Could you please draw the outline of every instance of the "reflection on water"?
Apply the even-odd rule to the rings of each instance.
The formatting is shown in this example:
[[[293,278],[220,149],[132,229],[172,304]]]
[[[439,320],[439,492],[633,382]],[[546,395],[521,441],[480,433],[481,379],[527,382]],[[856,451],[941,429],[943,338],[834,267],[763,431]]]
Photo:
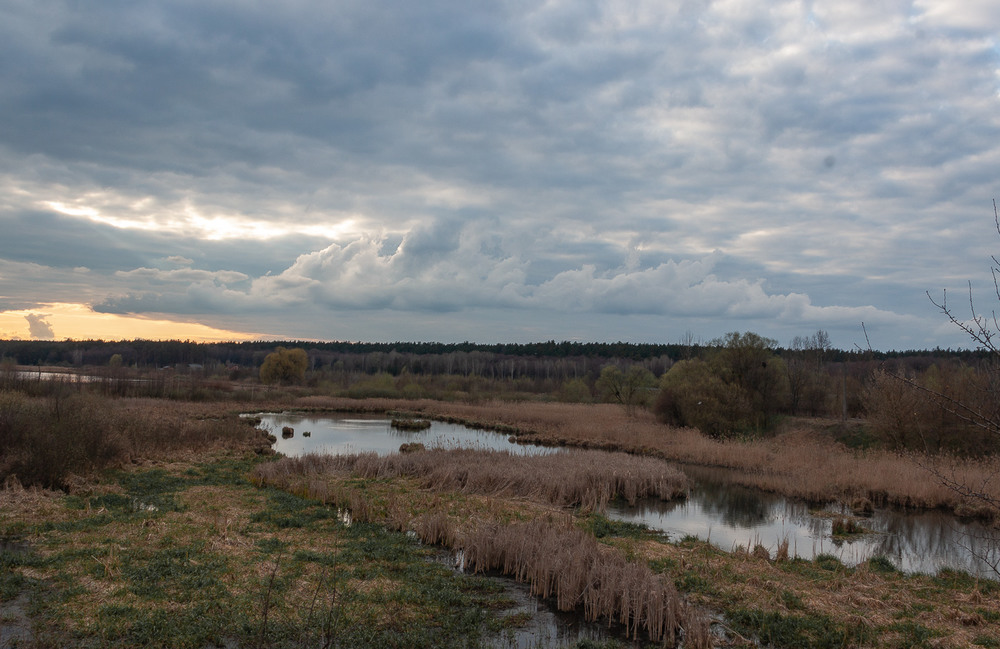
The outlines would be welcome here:
[[[689,498],[682,502],[645,501],[631,507],[623,503],[614,504],[609,514],[619,520],[641,523],[679,538],[689,535],[708,541],[725,550],[762,544],[773,552],[787,538],[790,556],[812,559],[820,553],[834,555],[847,565],[855,565],[875,556],[885,556],[903,571],[933,574],[947,566],[994,579],[997,575],[981,557],[996,560],[999,545],[996,532],[978,523],[963,522],[950,515],[937,511],[906,512],[884,509],[860,520],[861,525],[874,533],[834,540],[830,516],[815,515],[807,504],[762,491],[725,482],[725,472],[684,466],[692,482]],[[846,513],[831,505],[824,510],[829,514]]]
[[[615,646],[634,648],[649,645],[641,641],[630,640],[622,626],[605,621],[589,622],[580,613],[559,611],[553,598],[545,600],[532,594],[529,582],[521,582],[495,571],[480,574],[503,585],[503,596],[512,602],[512,606],[503,610],[503,616],[520,620],[485,644],[496,649],[531,649],[541,647],[572,647],[586,640],[596,643],[615,642]],[[433,559],[459,572],[464,572],[464,560],[461,552],[441,549],[433,555]]]
[[[729,483],[731,472],[695,467],[682,467],[693,481],[688,500],[663,502],[655,498],[632,505],[613,504],[608,515],[619,520],[639,523],[668,532],[674,539],[689,535],[708,541],[725,550],[762,544],[773,552],[787,538],[789,555],[809,559],[819,554],[832,554],[848,565],[855,565],[875,556],[884,556],[905,572],[934,573],[945,566],[996,579],[996,573],[980,557],[995,561],[1000,560],[1000,542],[995,531],[977,523],[967,523],[941,512],[904,512],[880,509],[860,523],[874,533],[840,539],[833,539],[831,513],[847,513],[828,506],[826,516],[816,516],[807,504],[762,491]],[[309,452],[354,453],[373,451],[380,454],[396,452],[403,443],[421,443],[428,447],[503,449],[530,454],[549,453],[553,448],[513,445],[504,435],[438,422],[424,431],[401,431],[392,428],[385,417],[325,416],[289,413],[259,414],[263,427],[277,434],[287,425],[295,430],[292,438],[276,440],[275,450],[291,457]]]
[[[507,436],[492,432],[471,429],[460,425],[436,422],[428,429],[417,431],[402,431],[391,427],[389,419],[380,416],[366,417],[361,415],[337,416],[290,413],[265,413],[252,415],[262,420],[261,426],[279,438],[273,445],[276,451],[288,456],[297,456],[311,452],[336,454],[374,452],[383,455],[397,451],[403,443],[422,443],[427,447],[501,449],[519,453],[536,454],[553,452],[551,448],[511,444]],[[279,433],[286,426],[295,429],[291,438],[282,438]],[[304,436],[305,431],[310,433],[309,437]]]

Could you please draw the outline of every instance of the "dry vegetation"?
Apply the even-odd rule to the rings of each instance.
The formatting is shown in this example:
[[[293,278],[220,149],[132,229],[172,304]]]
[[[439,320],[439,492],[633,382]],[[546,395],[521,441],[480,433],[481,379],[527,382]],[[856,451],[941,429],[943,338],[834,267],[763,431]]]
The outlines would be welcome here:
[[[535,592],[557,598],[561,607],[583,606],[586,614],[624,623],[631,633],[671,641],[682,628],[686,634],[685,646],[700,646],[703,641],[716,646],[754,646],[754,636],[768,647],[966,647],[1000,642],[994,626],[1000,618],[997,584],[948,573],[940,576],[905,576],[879,560],[850,569],[828,556],[813,561],[789,560],[787,543],[772,554],[762,547],[737,548],[725,553],[693,538],[676,543],[607,523],[611,531],[597,541],[552,505],[571,501],[548,497],[544,486],[514,488],[524,477],[512,469],[510,485],[491,480],[474,489],[461,476],[477,453],[483,467],[501,462],[506,453],[428,451],[382,458],[366,455],[326,458],[315,456],[260,465],[254,475],[296,493],[359,512],[364,520],[378,520],[397,529],[414,531],[425,542],[442,544],[462,551],[467,567],[477,570],[500,570],[531,583]],[[723,620],[714,622],[723,636],[706,636],[699,608],[724,612]],[[619,453],[564,453],[579,462],[589,455],[606,459]]]
[[[458,595],[412,595],[424,572],[398,565],[399,547],[380,547],[378,528],[413,532],[420,540],[460,550],[471,570],[500,570],[530,583],[534,591],[590,618],[620,623],[633,635],[696,648],[724,642],[710,635],[705,610],[724,612],[725,643],[775,646],[938,647],[1000,646],[1000,588],[961,575],[905,576],[875,561],[850,570],[825,557],[807,563],[755,547],[725,554],[691,538],[679,543],[605,523],[600,540],[587,527],[589,517],[566,510],[599,511],[612,496],[672,498],[684,491],[684,477],[663,460],[736,469],[739,482],[803,498],[974,510],[932,473],[1000,495],[997,460],[965,460],[846,449],[820,426],[792,419],[771,438],[716,441],[689,429],[666,427],[641,410],[630,417],[619,406],[488,401],[478,403],[301,397],[252,408],[366,411],[466,423],[516,436],[522,442],[579,447],[582,451],[539,456],[453,450],[418,451],[381,458],[370,455],[300,458],[261,463],[267,440],[231,411],[235,404],[101,398],[86,393],[40,397],[0,392],[0,474],[8,477],[0,495],[0,539],[15,538],[32,546],[31,560],[0,549],[0,605],[27,588],[39,602],[32,611],[38,646],[130,645],[203,647],[240,637],[239,646],[344,646],[411,646],[414,630],[433,628],[439,618],[482,603],[454,604]],[[61,487],[65,492],[22,488],[22,482]],[[338,510],[350,512],[354,525],[348,528],[337,519]],[[355,636],[356,628],[376,631],[369,637]]]
[[[330,456],[316,455],[283,459],[258,466],[253,473],[256,481],[351,510],[353,519],[384,523],[403,530],[413,530],[424,542],[443,544],[463,553],[466,567],[475,572],[498,570],[530,584],[535,594],[556,599],[559,611],[582,610],[588,620],[604,619],[621,624],[633,638],[641,634],[651,641],[674,647],[682,637],[686,648],[711,646],[707,617],[684,602],[672,582],[653,574],[645,563],[629,561],[619,552],[599,545],[593,536],[573,526],[571,518],[559,514],[553,519],[551,507],[577,506],[590,510],[602,509],[612,497],[621,496],[631,501],[652,495],[667,499],[684,494],[685,476],[662,461],[616,453],[581,451],[528,457],[501,451],[469,450],[433,450],[382,457],[372,454]],[[522,508],[517,516],[528,521],[511,520],[509,509],[485,506],[474,515],[451,516],[451,502],[430,498],[429,503],[413,510],[414,493],[408,490],[409,510],[394,499],[381,509],[362,491],[349,487],[350,479],[411,479],[413,488],[447,494],[471,494],[486,501],[530,501],[542,507]]]
[[[639,498],[656,497],[666,501],[686,496],[687,478],[679,469],[661,460],[618,453],[575,451],[542,455],[523,455],[505,451],[460,449],[433,449],[428,451],[382,456],[372,453],[341,455],[307,455],[295,458],[286,458],[258,467],[254,474],[263,482],[285,488],[303,476],[321,476],[333,472],[347,472],[363,478],[413,477],[421,488],[479,494],[501,498],[521,498],[561,507],[579,507],[586,511],[603,511],[611,499],[619,496],[633,505]],[[309,496],[325,500],[322,494],[310,492]]]
[[[629,561],[621,552],[601,546],[593,536],[567,523],[560,525],[540,518],[526,523],[507,525],[482,525],[459,541],[458,548],[463,552],[467,568],[477,572],[497,570],[531,584],[533,593],[546,598],[555,597],[559,611],[571,611],[582,607],[587,620],[607,619],[622,625],[630,637],[639,638],[641,634],[666,646],[676,646],[682,639],[684,648],[710,647],[712,643],[708,620],[703,614],[683,600],[673,583],[660,575],[654,574],[645,562]]]
[[[147,458],[168,458],[219,449],[252,447],[262,453],[268,451],[269,443],[250,422],[220,411],[218,405],[139,398],[108,399],[89,393],[79,393],[46,397],[30,397],[18,392],[0,391],[0,478],[45,487],[69,488],[98,471],[140,462]]]
[[[838,443],[812,420],[791,420],[771,438],[740,440],[720,440],[703,436],[697,430],[668,427],[655,421],[649,413],[641,412],[630,418],[619,407],[609,404],[579,404],[488,401],[476,404],[422,401],[367,400],[361,406],[372,411],[403,410],[425,417],[466,423],[515,435],[520,442],[627,452],[698,465],[736,469],[735,482],[813,501],[841,500],[850,506],[864,501],[905,507],[946,508],[965,514],[992,515],[978,501],[963,498],[935,477],[935,472],[962,484],[973,485],[1000,500],[1000,482],[992,478],[1000,473],[1000,458],[962,459],[949,456],[927,456],[882,450],[851,450]],[[350,400],[308,396],[296,404],[305,408],[351,409],[359,404]]]

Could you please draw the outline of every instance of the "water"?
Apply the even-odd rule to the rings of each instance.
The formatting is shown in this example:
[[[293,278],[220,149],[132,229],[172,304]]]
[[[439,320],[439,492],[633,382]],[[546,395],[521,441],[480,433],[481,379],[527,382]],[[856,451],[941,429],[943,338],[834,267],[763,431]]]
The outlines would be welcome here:
[[[507,629],[487,645],[496,649],[531,649],[543,647],[568,647],[585,640],[596,642],[616,641],[620,646],[637,648],[648,644],[648,642],[628,640],[621,626],[617,624],[609,626],[607,622],[587,622],[582,615],[576,612],[564,612],[558,610],[554,601],[546,601],[532,594],[528,582],[519,582],[498,572],[487,572],[482,575],[496,580],[504,586],[504,596],[514,604],[503,612],[505,617],[523,618],[524,622]],[[433,559],[457,571],[464,572],[461,552],[440,549]]]
[[[616,502],[609,511],[609,516],[618,520],[644,524],[651,528],[661,530],[678,539],[688,535],[710,542],[718,548],[729,551],[739,547],[751,549],[758,544],[768,548],[773,556],[779,545],[787,538],[789,556],[811,559],[820,554],[834,555],[845,565],[854,566],[876,556],[887,557],[898,569],[909,572],[933,574],[943,568],[959,569],[983,577],[997,578],[996,574],[983,557],[997,561],[1000,544],[997,531],[975,522],[963,522],[948,514],[936,511],[905,512],[889,509],[877,509],[872,515],[858,518],[858,523],[872,532],[836,539],[832,533],[832,519],[838,515],[851,515],[833,504],[816,509],[802,502],[728,482],[731,472],[693,467],[683,467],[693,482],[687,501],[644,501],[633,507]]]
[[[991,579],[998,576],[985,560],[1000,561],[1000,541],[996,530],[937,511],[905,512],[884,508],[858,521],[873,533],[840,538],[832,536],[832,517],[844,513],[832,505],[818,508],[774,494],[733,484],[731,472],[700,467],[682,467],[693,481],[688,500],[665,502],[655,499],[643,501],[632,507],[614,503],[607,514],[616,520],[638,523],[667,532],[675,540],[690,534],[726,551],[763,545],[773,554],[786,538],[790,556],[811,559],[820,554],[833,555],[846,565],[856,565],[878,555],[888,558],[902,571],[933,574],[942,568],[953,568]],[[372,451],[382,454],[398,451],[400,444],[417,442],[431,446],[501,449],[530,454],[553,452],[551,448],[513,445],[505,435],[435,421],[426,431],[410,432],[393,429],[385,417],[303,415],[288,413],[258,415],[266,428],[279,437],[274,449],[291,457],[308,452],[353,453]],[[292,439],[279,438],[284,425],[295,429]]]
[[[296,413],[266,413],[253,415],[262,419],[261,426],[279,438],[273,446],[276,451],[287,456],[298,456],[309,452],[339,454],[374,452],[383,455],[398,451],[403,443],[423,443],[426,447],[496,449],[528,454],[551,453],[554,449],[540,446],[520,445],[510,442],[508,436],[493,432],[471,429],[460,425],[436,422],[428,429],[420,431],[401,431],[390,426],[390,419],[383,417],[313,415]],[[292,427],[294,431],[292,438],[282,438],[282,427]]]

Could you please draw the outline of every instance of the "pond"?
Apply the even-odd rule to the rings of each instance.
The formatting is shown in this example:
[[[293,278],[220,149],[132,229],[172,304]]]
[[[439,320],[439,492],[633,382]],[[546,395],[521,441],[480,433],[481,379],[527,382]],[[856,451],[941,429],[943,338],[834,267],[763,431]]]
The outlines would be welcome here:
[[[430,428],[419,431],[404,431],[391,427],[391,420],[383,416],[367,416],[361,415],[339,416],[286,413],[262,413],[251,415],[261,419],[260,427],[269,431],[278,438],[273,446],[276,451],[287,456],[298,456],[309,452],[339,454],[374,452],[383,455],[397,451],[403,443],[422,443],[427,447],[496,449],[528,454],[552,453],[555,449],[546,447],[514,444],[509,440],[509,436],[489,431],[478,430],[455,424],[433,422]],[[290,438],[283,438],[281,432],[284,427],[291,427],[294,432]]]
[[[850,515],[832,506],[818,507],[733,483],[733,472],[701,467],[681,466],[693,483],[687,500],[666,502],[655,499],[642,501],[633,506],[614,503],[607,514],[613,519],[641,524],[666,532],[674,541],[689,535],[710,542],[724,551],[761,544],[774,555],[778,546],[787,538],[789,556],[811,559],[821,554],[833,555],[846,565],[854,566],[878,555],[887,558],[901,571],[933,574],[945,566],[992,579],[998,576],[980,556],[997,561],[1000,547],[996,532],[979,523],[962,521],[946,513],[934,511],[905,512],[883,508],[857,521],[871,533],[834,538],[831,525],[835,515]],[[434,421],[428,430],[413,432],[395,430],[386,417],[312,415],[295,413],[255,414],[278,439],[274,446],[278,452],[295,457],[307,452],[354,453],[373,451],[384,455],[398,450],[401,444],[418,442],[428,446],[503,449],[530,454],[554,452],[551,448],[512,444],[506,435]],[[282,427],[293,427],[293,437],[281,439]]]
[[[811,559],[821,554],[834,555],[845,565],[854,566],[876,556],[886,557],[901,571],[933,574],[944,567],[960,570],[984,577],[998,577],[982,557],[997,559],[1000,548],[996,532],[977,522],[961,521],[952,515],[937,511],[906,512],[892,509],[877,509],[869,516],[855,517],[856,523],[870,532],[835,538],[832,530],[834,517],[853,515],[834,504],[818,508],[774,494],[734,484],[732,471],[685,466],[681,467],[693,482],[687,501],[644,501],[633,507],[616,503],[609,512],[610,518],[642,524],[667,532],[673,537],[695,536],[727,551],[740,547],[752,549],[757,543],[769,549],[773,557],[778,546],[787,538],[789,556]]]

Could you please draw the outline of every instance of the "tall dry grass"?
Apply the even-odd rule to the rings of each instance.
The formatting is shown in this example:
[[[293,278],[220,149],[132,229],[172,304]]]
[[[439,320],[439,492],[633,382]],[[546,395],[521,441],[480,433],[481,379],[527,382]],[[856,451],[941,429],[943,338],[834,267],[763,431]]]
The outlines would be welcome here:
[[[666,646],[711,647],[708,618],[685,602],[668,579],[655,575],[645,563],[630,562],[620,551],[600,545],[593,536],[573,526],[571,517],[536,516],[529,522],[508,523],[500,506],[479,510],[477,516],[448,515],[448,505],[427,493],[448,490],[478,494],[495,503],[508,499],[528,499],[561,506],[588,503],[596,506],[620,490],[638,499],[646,490],[662,497],[677,493],[684,477],[662,461],[619,454],[577,451],[543,456],[521,456],[502,451],[434,450],[380,457],[373,454],[315,455],[282,459],[256,467],[251,478],[258,484],[266,484],[350,510],[352,520],[380,523],[399,530],[413,531],[425,543],[440,544],[463,553],[466,569],[476,572],[496,570],[530,584],[534,595],[555,598],[560,611],[581,610],[588,620],[606,619],[623,625],[629,635],[636,638],[641,634]],[[429,490],[422,493],[392,491],[388,498],[348,482],[351,477],[384,478],[410,477]],[[423,500],[414,515],[413,499]]]
[[[582,609],[588,622],[604,619],[622,624],[629,636],[637,639],[642,632],[651,642],[661,642],[666,646],[677,646],[683,639],[684,647],[711,647],[708,619],[704,615],[684,602],[671,582],[653,573],[647,565],[628,561],[620,551],[601,546],[594,537],[569,524],[560,524],[539,518],[529,522],[504,525],[484,524],[463,536],[456,545],[464,554],[467,569],[477,572],[496,570],[530,584],[532,593],[543,598],[555,598],[558,610],[565,611]]]
[[[66,489],[81,476],[143,459],[202,452],[215,448],[237,448],[265,450],[266,441],[252,423],[233,414],[218,414],[209,407],[150,399],[112,399],[89,393],[73,393],[39,398],[12,391],[2,391],[0,398],[0,480],[15,478],[22,484]]]
[[[300,481],[301,476],[318,476],[330,472],[349,472],[364,478],[408,477],[417,479],[421,488],[477,494],[508,498],[522,498],[561,507],[579,507],[588,511],[603,511],[611,499],[621,497],[633,504],[640,498],[655,497],[666,500],[685,496],[688,480],[675,466],[658,459],[627,454],[577,450],[545,455],[525,455],[495,450],[449,449],[434,449],[421,452],[380,456],[370,453],[331,456],[311,454],[296,458],[284,458],[255,468],[257,479],[284,489]]]
[[[950,488],[940,476],[960,484],[972,486],[995,502],[1000,500],[1000,458],[967,459],[941,455],[934,456],[879,450],[857,451],[836,443],[829,434],[793,425],[771,438],[746,440],[715,440],[690,429],[665,426],[643,411],[630,418],[619,407],[609,404],[584,404],[487,401],[476,403],[376,400],[361,402],[371,411],[405,410],[424,417],[460,422],[516,435],[520,442],[628,452],[691,464],[735,469],[734,482],[813,501],[839,500],[847,503],[867,499],[874,503],[907,507],[947,508],[955,511],[991,515],[982,505]],[[316,408],[350,409],[358,404],[349,400],[318,397],[302,400],[301,405]]]

